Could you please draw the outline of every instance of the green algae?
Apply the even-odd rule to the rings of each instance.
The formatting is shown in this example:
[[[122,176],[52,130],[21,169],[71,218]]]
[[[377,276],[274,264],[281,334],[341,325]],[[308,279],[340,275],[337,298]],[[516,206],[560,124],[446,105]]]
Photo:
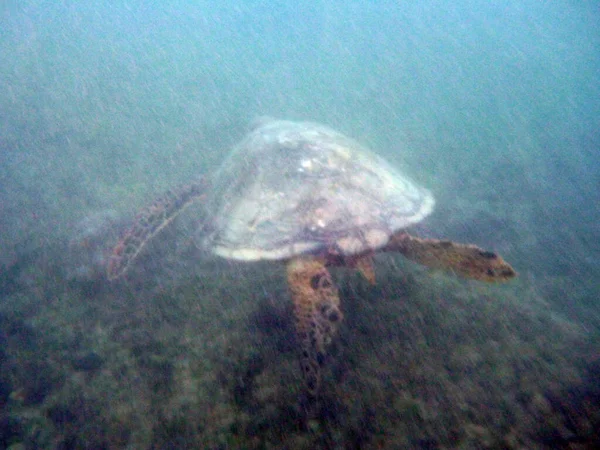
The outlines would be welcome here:
[[[522,288],[491,288],[424,271],[399,259],[378,257],[378,285],[371,286],[356,275],[339,270],[335,272],[342,296],[345,320],[325,373],[322,397],[311,420],[305,421],[302,399],[302,384],[296,357],[289,300],[280,266],[267,264],[208,267],[171,285],[127,285],[92,292],[63,285],[55,274],[47,277],[33,265],[25,271],[45,287],[25,285],[3,303],[0,313],[9,327],[3,327],[9,348],[21,357],[10,362],[17,368],[25,361],[46,361],[37,370],[50,377],[49,390],[39,403],[10,401],[11,414],[24,420],[23,441],[43,443],[64,432],[64,424],[47,419],[59,411],[85,411],[86,424],[73,419],[63,440],[77,446],[91,441],[88,434],[95,433],[97,444],[117,448],[177,445],[235,448],[330,448],[360,441],[361,448],[438,446],[450,448],[535,446],[535,441],[561,427],[565,418],[555,404],[536,400],[542,391],[583,382],[568,349],[586,342],[581,330],[570,322],[544,312],[544,302],[531,290],[524,304]],[[79,370],[72,365],[73,358],[92,352],[102,359],[102,367],[93,371]],[[26,385],[27,371],[20,369],[8,372],[15,392]],[[592,439],[593,410],[580,420],[580,432]]]

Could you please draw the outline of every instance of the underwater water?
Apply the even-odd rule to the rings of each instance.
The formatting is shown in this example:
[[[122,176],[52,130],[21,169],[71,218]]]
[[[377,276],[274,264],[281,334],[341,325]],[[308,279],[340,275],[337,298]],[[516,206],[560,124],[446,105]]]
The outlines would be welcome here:
[[[52,2],[8,0],[0,8],[0,448],[205,448],[209,449],[318,448],[600,448],[600,11],[594,2],[374,1],[171,1]],[[359,141],[434,193],[436,210],[411,232],[474,244],[500,253],[520,274],[506,284],[486,284],[423,268],[395,254],[375,258],[377,284],[373,286],[352,270],[332,269],[345,316],[326,363],[318,409],[306,419],[291,304],[282,263],[265,262],[241,264],[210,257],[198,249],[196,231],[204,218],[200,205],[190,207],[146,247],[123,281],[109,282],[105,275],[107,252],[138,211],[167,190],[214,172],[258,116],[321,122]]]

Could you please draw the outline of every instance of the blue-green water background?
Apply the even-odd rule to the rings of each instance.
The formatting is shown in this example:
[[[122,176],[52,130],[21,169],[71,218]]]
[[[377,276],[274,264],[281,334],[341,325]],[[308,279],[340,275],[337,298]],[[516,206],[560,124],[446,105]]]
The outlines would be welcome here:
[[[0,65],[0,254],[6,266],[22,252],[68,234],[70,223],[108,206],[128,214],[158,192],[217,166],[228,146],[242,135],[250,121],[260,115],[320,121],[363,141],[432,190],[438,199],[438,212],[430,221],[432,233],[475,241],[503,252],[526,278],[564,277],[570,292],[548,292],[556,309],[587,308],[585,318],[597,327],[600,261],[600,12],[595,2],[394,2],[324,1],[304,3],[279,1],[211,2],[75,2],[8,1],[1,4]]]
[[[218,167],[229,147],[243,136],[253,118],[263,115],[325,123],[366,144],[434,193],[438,207],[419,230],[426,235],[470,242],[500,252],[519,271],[519,278],[507,287],[488,289],[425,277],[412,280],[449,296],[432,298],[430,310],[414,313],[429,304],[405,286],[398,291],[407,306],[377,299],[363,304],[383,314],[362,318],[387,337],[411,344],[423,329],[431,345],[413,353],[417,366],[438,369],[436,352],[444,352],[445,335],[435,336],[439,316],[464,320],[465,311],[481,311],[471,330],[449,327],[467,342],[467,367],[474,350],[497,342],[484,336],[502,328],[506,344],[514,334],[517,349],[499,344],[489,353],[508,363],[491,366],[495,384],[512,378],[499,372],[530,358],[538,364],[514,369],[517,378],[543,373],[539,389],[569,371],[575,338],[544,334],[545,317],[571,322],[590,345],[591,361],[597,361],[600,324],[600,11],[596,2],[574,1],[325,1],[303,2],[281,1],[6,1],[0,4],[0,289],[6,306],[0,322],[13,324],[17,343],[4,397],[17,415],[22,401],[54,409],[50,391],[61,389],[69,406],[78,392],[58,374],[61,383],[42,382],[43,395],[22,394],[37,389],[18,377],[21,363],[27,379],[38,359],[54,375],[73,342],[83,342],[76,352],[99,354],[109,368],[121,355],[113,346],[134,346],[168,319],[178,323],[177,296],[145,297],[136,290],[104,292],[100,286],[72,286],[53,271],[74,263],[59,249],[76,234],[81,221],[109,208],[125,219],[159,193]],[[259,295],[286,296],[285,287],[276,269],[262,277],[256,268],[251,280],[275,277],[275,284],[249,282],[245,304],[231,278],[220,288],[200,283],[198,305],[224,320],[208,293],[217,292],[230,314],[239,304],[254,305]],[[165,310],[152,321],[136,323],[127,338],[103,340],[110,323],[119,321],[143,302]],[[479,411],[491,411],[480,421],[491,428],[500,414],[490,404],[505,400],[495,393]],[[184,314],[207,324],[195,334],[214,332],[211,318],[187,313],[188,296],[181,294]],[[352,387],[348,398],[366,400],[388,390]],[[229,323],[232,340],[253,321],[242,313]],[[141,373],[154,377],[144,352],[154,355],[149,347],[137,353]],[[409,393],[424,403],[428,384],[420,381]],[[165,343],[158,355],[171,362],[179,347]],[[107,300],[103,318],[91,317],[87,308],[102,308],[101,298]],[[103,399],[104,377],[87,386]],[[180,330],[155,335],[158,348]],[[544,410],[544,404],[520,378],[524,391]],[[199,350],[188,358],[203,368],[205,354]],[[401,354],[388,358],[382,349],[381,360],[412,363]],[[397,326],[388,307],[408,314]],[[480,399],[505,387],[496,385],[473,396]],[[496,313],[485,312],[481,302],[493,298]],[[488,374],[462,373],[476,385]],[[22,330],[43,336],[40,341],[21,339]],[[397,379],[411,379],[413,367],[403,367]],[[385,297],[395,288],[389,287],[364,296]],[[156,262],[156,275],[164,278],[165,261]],[[345,311],[351,329],[353,304],[350,298]],[[418,426],[414,429],[434,436],[440,430]],[[8,328],[0,330],[3,344],[12,340]],[[56,346],[60,358],[43,348],[43,343]],[[244,358],[231,357],[222,364],[240,364]],[[11,435],[12,443],[24,439],[25,432]],[[51,269],[39,275],[28,265]],[[555,328],[567,335],[570,328],[564,324]],[[131,429],[147,423],[131,419]],[[205,380],[209,393],[218,384]],[[284,411],[295,401],[285,397]],[[391,411],[413,407],[405,402]],[[90,437],[83,422],[83,441]],[[219,330],[213,342],[225,339]],[[46,412],[59,427],[62,421]],[[100,409],[110,414],[112,403]],[[522,343],[533,345],[520,353]]]

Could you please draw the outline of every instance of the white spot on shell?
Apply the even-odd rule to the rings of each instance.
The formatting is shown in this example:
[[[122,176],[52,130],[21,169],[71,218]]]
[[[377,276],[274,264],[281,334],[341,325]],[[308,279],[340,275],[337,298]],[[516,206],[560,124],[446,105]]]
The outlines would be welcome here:
[[[308,159],[304,159],[306,160],[302,160],[300,164],[301,164],[301,169],[304,169],[311,170],[313,166],[313,164],[312,160]]]
[[[367,232],[365,237],[368,244],[371,249],[377,249],[384,246],[388,242],[389,238],[389,233],[383,230],[379,229],[372,229]]]
[[[355,254],[360,252],[364,250],[364,246],[360,239],[353,237],[345,237],[337,240],[337,244],[342,253],[347,255],[351,254]]]

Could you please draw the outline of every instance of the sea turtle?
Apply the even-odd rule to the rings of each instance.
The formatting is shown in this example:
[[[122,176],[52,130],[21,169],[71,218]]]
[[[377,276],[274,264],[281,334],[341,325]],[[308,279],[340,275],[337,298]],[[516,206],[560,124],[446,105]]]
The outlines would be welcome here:
[[[113,280],[123,275],[148,241],[190,203],[201,198],[206,213],[200,230],[204,248],[224,258],[243,261],[280,260],[286,262],[288,283],[293,303],[302,372],[309,393],[316,396],[320,382],[320,371],[327,346],[335,334],[342,317],[338,292],[327,266],[347,266],[357,269],[374,283],[373,254],[380,251],[396,251],[425,266],[448,269],[465,277],[486,281],[506,281],[517,275],[511,266],[495,253],[470,245],[413,237],[404,230],[420,221],[433,211],[434,201],[431,193],[408,179],[383,160],[351,139],[325,126],[313,123],[269,119],[259,125],[234,147],[218,171],[206,181],[193,183],[169,193],[141,212],[113,250],[108,266],[108,278]]]

